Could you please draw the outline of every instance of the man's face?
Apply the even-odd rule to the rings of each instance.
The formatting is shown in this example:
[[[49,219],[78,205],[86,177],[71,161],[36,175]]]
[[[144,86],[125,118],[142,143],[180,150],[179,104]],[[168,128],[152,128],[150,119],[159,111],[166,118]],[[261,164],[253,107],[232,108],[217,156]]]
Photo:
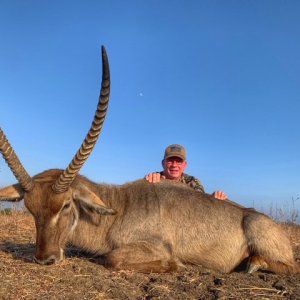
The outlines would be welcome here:
[[[164,170],[164,174],[167,179],[174,180],[179,180],[187,165],[187,162],[184,160],[178,157],[171,157],[166,159],[165,158],[162,162],[162,165]]]

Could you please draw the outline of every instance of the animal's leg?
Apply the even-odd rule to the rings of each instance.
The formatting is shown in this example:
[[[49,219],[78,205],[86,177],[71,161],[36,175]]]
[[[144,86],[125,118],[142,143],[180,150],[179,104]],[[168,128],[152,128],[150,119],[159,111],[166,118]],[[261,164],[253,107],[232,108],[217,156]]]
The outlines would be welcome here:
[[[247,273],[253,273],[259,270],[260,269],[268,269],[268,265],[264,258],[259,256],[253,256],[249,258],[248,263],[247,269]]]
[[[249,263],[248,272],[253,272],[259,269],[265,269],[277,273],[291,274],[299,272],[299,268],[295,262],[292,247],[288,237],[280,225],[275,223],[275,222],[266,216],[258,213],[253,213],[248,210],[243,219],[243,227],[250,253],[253,255]]]
[[[299,268],[295,263],[289,264],[284,263],[280,262],[271,261],[261,256],[256,255],[258,256],[253,256],[249,258],[247,272],[252,273],[258,270],[268,270],[277,273],[290,274],[299,273]]]
[[[148,273],[152,272],[159,273],[169,272],[177,269],[178,265],[172,257],[168,249],[162,245],[159,246],[141,242],[137,243],[124,245],[119,248],[113,250],[106,255],[105,264],[107,267],[111,267],[117,269],[125,269],[134,270],[139,272]]]

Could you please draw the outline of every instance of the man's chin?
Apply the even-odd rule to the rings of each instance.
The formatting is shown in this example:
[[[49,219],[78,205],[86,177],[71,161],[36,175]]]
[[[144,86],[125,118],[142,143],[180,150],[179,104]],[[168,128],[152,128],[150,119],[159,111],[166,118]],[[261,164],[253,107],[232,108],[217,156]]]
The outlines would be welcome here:
[[[179,179],[180,175],[177,173],[175,174],[170,174],[170,178],[171,180],[175,180]]]

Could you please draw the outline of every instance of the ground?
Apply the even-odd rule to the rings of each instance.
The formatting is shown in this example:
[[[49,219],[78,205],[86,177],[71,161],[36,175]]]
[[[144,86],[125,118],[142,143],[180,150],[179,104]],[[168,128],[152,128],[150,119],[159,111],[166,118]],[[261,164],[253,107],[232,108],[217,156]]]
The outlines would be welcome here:
[[[300,274],[294,275],[280,275],[263,272],[257,272],[252,275],[241,272],[239,273],[224,274],[211,271],[198,266],[188,266],[186,270],[168,274],[143,274],[126,271],[114,271],[106,269],[98,263],[97,258],[72,248],[67,249],[67,257],[61,264],[50,266],[43,266],[35,264],[32,259],[35,249],[35,229],[32,217],[26,213],[14,212],[9,215],[0,214],[0,299],[127,299],[216,299],[300,299]],[[300,226],[291,225],[283,225],[291,239],[298,264],[300,264]]]

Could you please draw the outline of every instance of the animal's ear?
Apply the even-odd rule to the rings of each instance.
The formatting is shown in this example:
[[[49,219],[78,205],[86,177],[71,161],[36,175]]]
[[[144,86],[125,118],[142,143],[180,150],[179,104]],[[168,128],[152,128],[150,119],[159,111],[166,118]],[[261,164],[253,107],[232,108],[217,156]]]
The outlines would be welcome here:
[[[73,197],[74,201],[77,201],[84,210],[95,212],[101,215],[112,215],[116,214],[116,210],[107,207],[105,203],[93,192],[86,186],[85,185],[81,183],[77,183],[76,186],[73,191]]]
[[[20,184],[14,184],[16,185],[11,185],[6,187],[2,189],[0,189],[0,201],[5,201],[16,202],[22,200],[24,196],[25,192],[22,188]]]

